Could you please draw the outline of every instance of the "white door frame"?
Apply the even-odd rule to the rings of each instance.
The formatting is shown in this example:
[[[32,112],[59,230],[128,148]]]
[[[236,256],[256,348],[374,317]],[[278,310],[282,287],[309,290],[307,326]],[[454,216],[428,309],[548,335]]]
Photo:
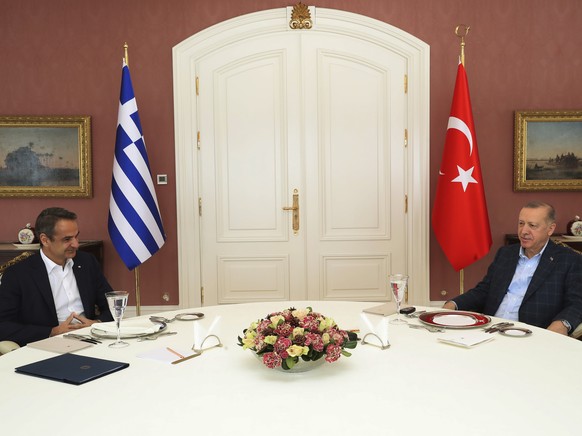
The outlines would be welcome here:
[[[196,34],[176,45],[173,51],[176,180],[179,302],[181,308],[201,306],[201,254],[199,241],[200,223],[198,208],[198,194],[199,190],[197,149],[198,111],[196,104],[196,61],[208,53],[232,42],[247,38],[289,31],[338,33],[367,40],[396,52],[408,60],[408,145],[411,159],[407,162],[408,207],[407,239],[409,243],[407,264],[411,282],[408,301],[412,304],[429,305],[429,168],[430,154],[429,131],[430,52],[427,44],[415,37],[389,24],[361,15],[337,10],[311,7],[314,24],[311,30],[293,30],[289,28],[290,7],[263,11],[237,17],[215,25]]]

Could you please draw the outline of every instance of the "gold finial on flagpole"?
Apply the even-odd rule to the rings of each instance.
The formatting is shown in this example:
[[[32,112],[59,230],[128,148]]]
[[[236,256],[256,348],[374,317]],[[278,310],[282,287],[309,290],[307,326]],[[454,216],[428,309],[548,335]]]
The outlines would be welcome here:
[[[129,65],[128,56],[128,45],[126,41],[124,44],[124,59],[127,66]]]
[[[470,30],[470,26],[462,24],[459,25],[455,27],[455,35],[459,37],[461,40],[461,51],[460,60],[464,67],[465,64],[465,55],[464,51],[465,45],[465,38]]]

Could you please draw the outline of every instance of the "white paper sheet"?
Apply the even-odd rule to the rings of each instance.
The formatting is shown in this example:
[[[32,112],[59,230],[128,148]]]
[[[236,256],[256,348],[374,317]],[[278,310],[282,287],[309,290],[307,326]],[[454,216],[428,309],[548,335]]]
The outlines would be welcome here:
[[[463,347],[470,348],[483,343],[493,340],[494,336],[492,334],[479,331],[465,331],[461,332],[457,332],[448,334],[445,336],[437,338],[440,341],[449,344]]]

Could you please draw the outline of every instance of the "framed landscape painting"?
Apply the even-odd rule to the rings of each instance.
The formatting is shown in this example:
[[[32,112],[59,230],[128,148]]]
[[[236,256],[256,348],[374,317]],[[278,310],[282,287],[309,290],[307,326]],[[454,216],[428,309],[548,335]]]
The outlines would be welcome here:
[[[582,111],[515,111],[514,138],[514,191],[569,191],[582,190]]]
[[[90,131],[91,121],[90,116],[0,116],[0,197],[70,197],[87,198],[92,196],[91,143]]]

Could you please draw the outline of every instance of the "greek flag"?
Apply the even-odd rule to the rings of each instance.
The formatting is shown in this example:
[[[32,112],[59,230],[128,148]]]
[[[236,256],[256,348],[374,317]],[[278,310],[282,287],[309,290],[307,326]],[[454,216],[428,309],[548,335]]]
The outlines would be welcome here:
[[[123,66],[119,108],[108,222],[108,232],[115,248],[128,269],[132,270],[156,253],[164,244],[166,237],[163,227],[151,174],[136,101],[131,81],[129,69],[124,59]]]

